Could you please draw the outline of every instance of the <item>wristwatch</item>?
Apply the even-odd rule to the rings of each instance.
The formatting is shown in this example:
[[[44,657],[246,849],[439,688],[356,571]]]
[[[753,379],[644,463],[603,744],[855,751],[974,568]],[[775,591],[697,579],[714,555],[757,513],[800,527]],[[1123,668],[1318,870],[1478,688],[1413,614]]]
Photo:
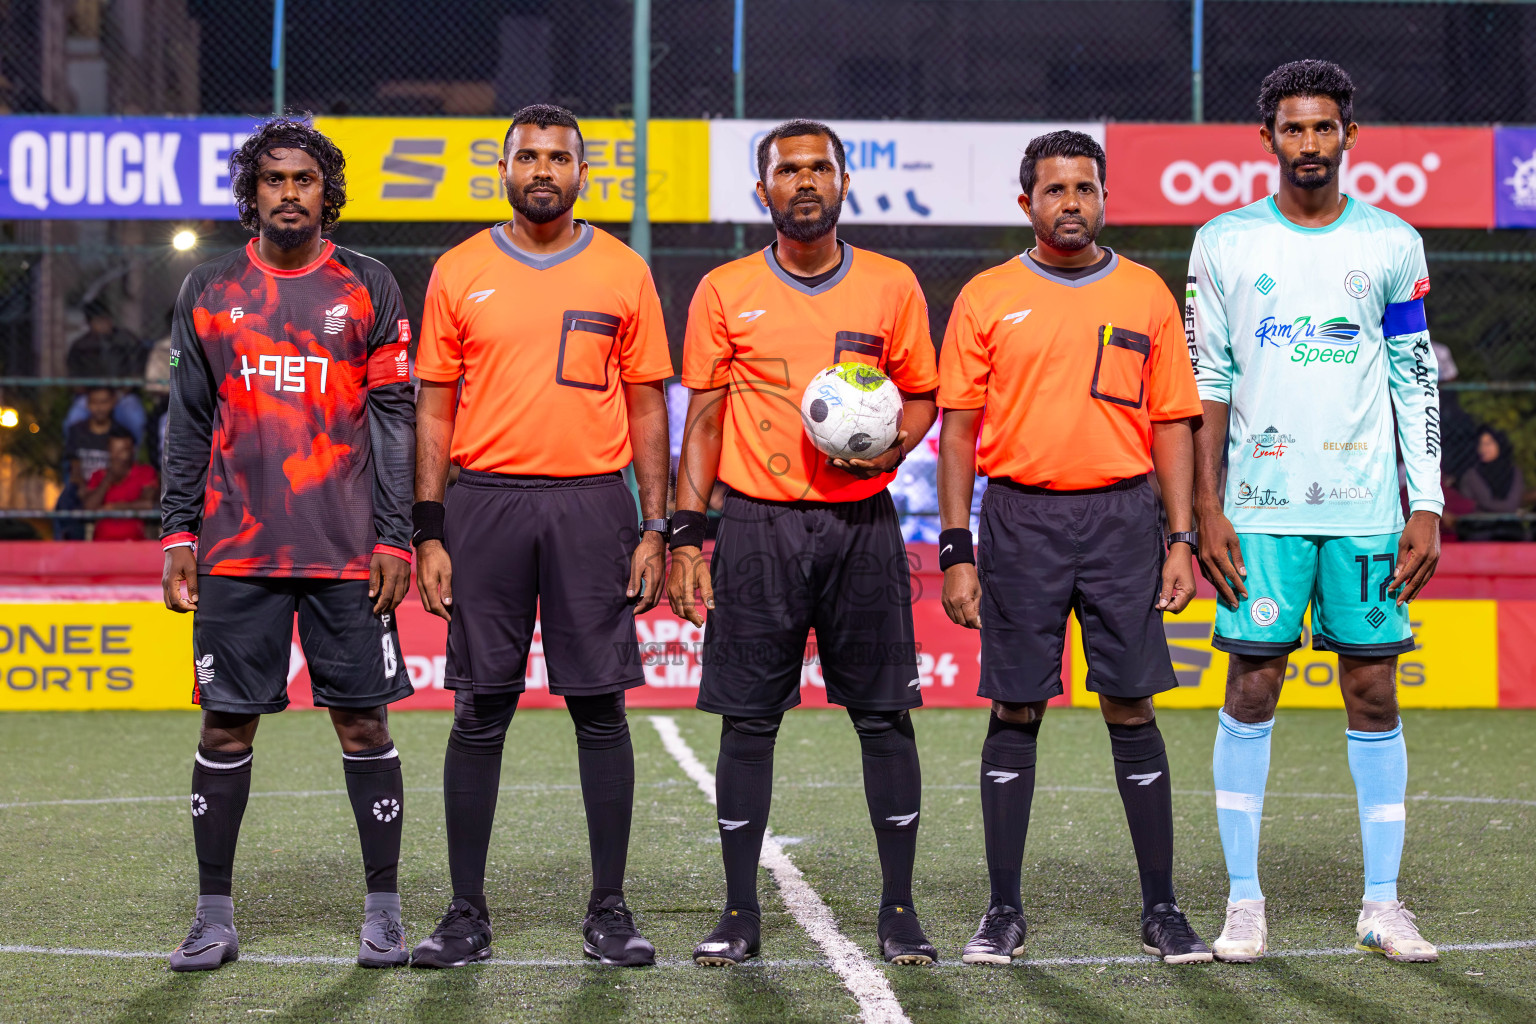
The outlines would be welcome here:
[[[661,534],[663,540],[666,541],[670,535],[670,530],[669,519],[665,518],[644,520],[641,524],[641,532],[657,532]]]
[[[1167,536],[1167,543],[1170,548],[1172,544],[1182,542],[1188,544],[1192,550],[1198,550],[1198,534],[1195,530],[1194,531],[1178,532],[1172,533]]]

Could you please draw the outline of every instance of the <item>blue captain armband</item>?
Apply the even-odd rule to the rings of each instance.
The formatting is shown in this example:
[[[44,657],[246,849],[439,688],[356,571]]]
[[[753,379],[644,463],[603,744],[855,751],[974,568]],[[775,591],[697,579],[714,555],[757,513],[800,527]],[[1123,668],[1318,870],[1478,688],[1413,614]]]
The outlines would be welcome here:
[[[1402,337],[1421,333],[1428,330],[1423,298],[1421,297],[1410,301],[1386,304],[1382,323],[1384,338]]]

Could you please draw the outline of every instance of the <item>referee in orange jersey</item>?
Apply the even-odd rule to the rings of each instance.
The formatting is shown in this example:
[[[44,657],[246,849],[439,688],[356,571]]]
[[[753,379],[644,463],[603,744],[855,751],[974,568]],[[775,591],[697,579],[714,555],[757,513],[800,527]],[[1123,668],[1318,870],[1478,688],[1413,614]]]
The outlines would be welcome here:
[[[962,958],[969,963],[1007,963],[1025,949],[1020,874],[1035,778],[1036,738],[1048,699],[1063,692],[1060,676],[1068,612],[1075,612],[1082,628],[1090,690],[1098,693],[1140,873],[1143,949],[1173,964],[1212,958],[1175,903],[1170,770],[1151,697],[1177,685],[1162,627],[1163,611],[1181,612],[1193,595],[1193,419],[1201,413],[1177,304],[1156,273],[1096,244],[1105,212],[1105,155],[1094,138],[1062,130],[1032,140],[1021,163],[1019,203],[1035,229],[1036,247],[968,282],[955,303],[942,349],[939,403],[944,408],[939,475],[944,605],[955,623],[982,630],[980,695],[994,702],[981,760],[980,789],[991,890],[990,906]],[[980,550],[974,556],[968,517],[977,467],[990,478],[981,511]],[[1155,468],[1170,532],[1166,559],[1157,500],[1146,474]]]
[[[920,801],[920,771],[909,709],[921,705],[907,556],[893,502],[886,488],[898,464],[934,421],[937,372],[923,296],[909,267],[838,240],[835,228],[849,182],[841,140],[825,124],[792,120],[767,133],[758,147],[758,195],[772,214],[777,240],[764,250],[717,268],[703,279],[690,306],[682,381],[692,390],[679,474],[668,587],[673,610],[697,625],[705,618],[693,595],[699,590],[708,613],[698,707],[723,716],[717,777],[719,822],[728,898],[720,923],[694,950],[696,963],[735,964],[757,953],[760,939],[757,866],[770,805],[774,744],[784,712],[798,703],[807,632],[814,627],[828,701],[846,706],[861,742],[866,793],[883,876],[878,938],[887,961],[928,964],[937,959],[913,912],[911,887]],[[850,360],[881,367],[904,393],[903,431],[890,449],[868,460],[828,461],[812,446],[803,429],[799,401],[811,377],[830,364]],[[719,538],[708,566],[701,557],[706,503],[717,478],[729,486]]]
[[[654,948],[637,930],[622,893],[635,785],[633,757],[623,691],[643,683],[633,615],[655,605],[662,587],[669,452],[663,381],[673,373],[658,298],[646,262],[614,237],[572,216],[587,173],[579,124],[568,110],[540,105],[520,109],[507,133],[500,170],[514,216],[457,246],[438,261],[428,288],[416,368],[419,378],[415,528],[421,597],[427,609],[449,620],[445,685],[455,691],[455,713],[444,765],[445,810],[453,900],[433,935],[414,949],[416,967],[453,967],[490,956],[491,928],[484,879],[506,732],[519,700],[537,608],[551,692],[562,695],[574,722],[594,875],[583,932],[585,954],[609,964],[636,965],[654,962]],[[643,518],[619,473],[633,460]],[[450,462],[461,470],[444,502]]]

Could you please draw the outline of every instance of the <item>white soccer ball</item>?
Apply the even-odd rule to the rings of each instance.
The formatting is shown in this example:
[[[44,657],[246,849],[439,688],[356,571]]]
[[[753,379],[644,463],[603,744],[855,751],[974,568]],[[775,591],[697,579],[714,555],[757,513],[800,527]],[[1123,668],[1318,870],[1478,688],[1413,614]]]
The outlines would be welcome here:
[[[802,421],[807,435],[820,452],[837,459],[872,459],[887,451],[899,432],[903,403],[900,390],[884,373],[874,366],[858,362],[844,362],[828,367],[817,374],[806,388],[801,403]]]

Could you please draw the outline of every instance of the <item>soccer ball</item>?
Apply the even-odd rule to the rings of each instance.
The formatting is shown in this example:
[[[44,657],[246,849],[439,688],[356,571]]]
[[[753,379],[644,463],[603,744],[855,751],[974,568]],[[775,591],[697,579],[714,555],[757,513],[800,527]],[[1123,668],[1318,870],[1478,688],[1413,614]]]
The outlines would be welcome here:
[[[801,404],[802,419],[805,431],[816,448],[823,453],[837,459],[871,459],[886,451],[895,440],[899,430],[903,401],[898,387],[879,368],[860,362],[845,362],[830,366],[816,374],[805,390]]]

